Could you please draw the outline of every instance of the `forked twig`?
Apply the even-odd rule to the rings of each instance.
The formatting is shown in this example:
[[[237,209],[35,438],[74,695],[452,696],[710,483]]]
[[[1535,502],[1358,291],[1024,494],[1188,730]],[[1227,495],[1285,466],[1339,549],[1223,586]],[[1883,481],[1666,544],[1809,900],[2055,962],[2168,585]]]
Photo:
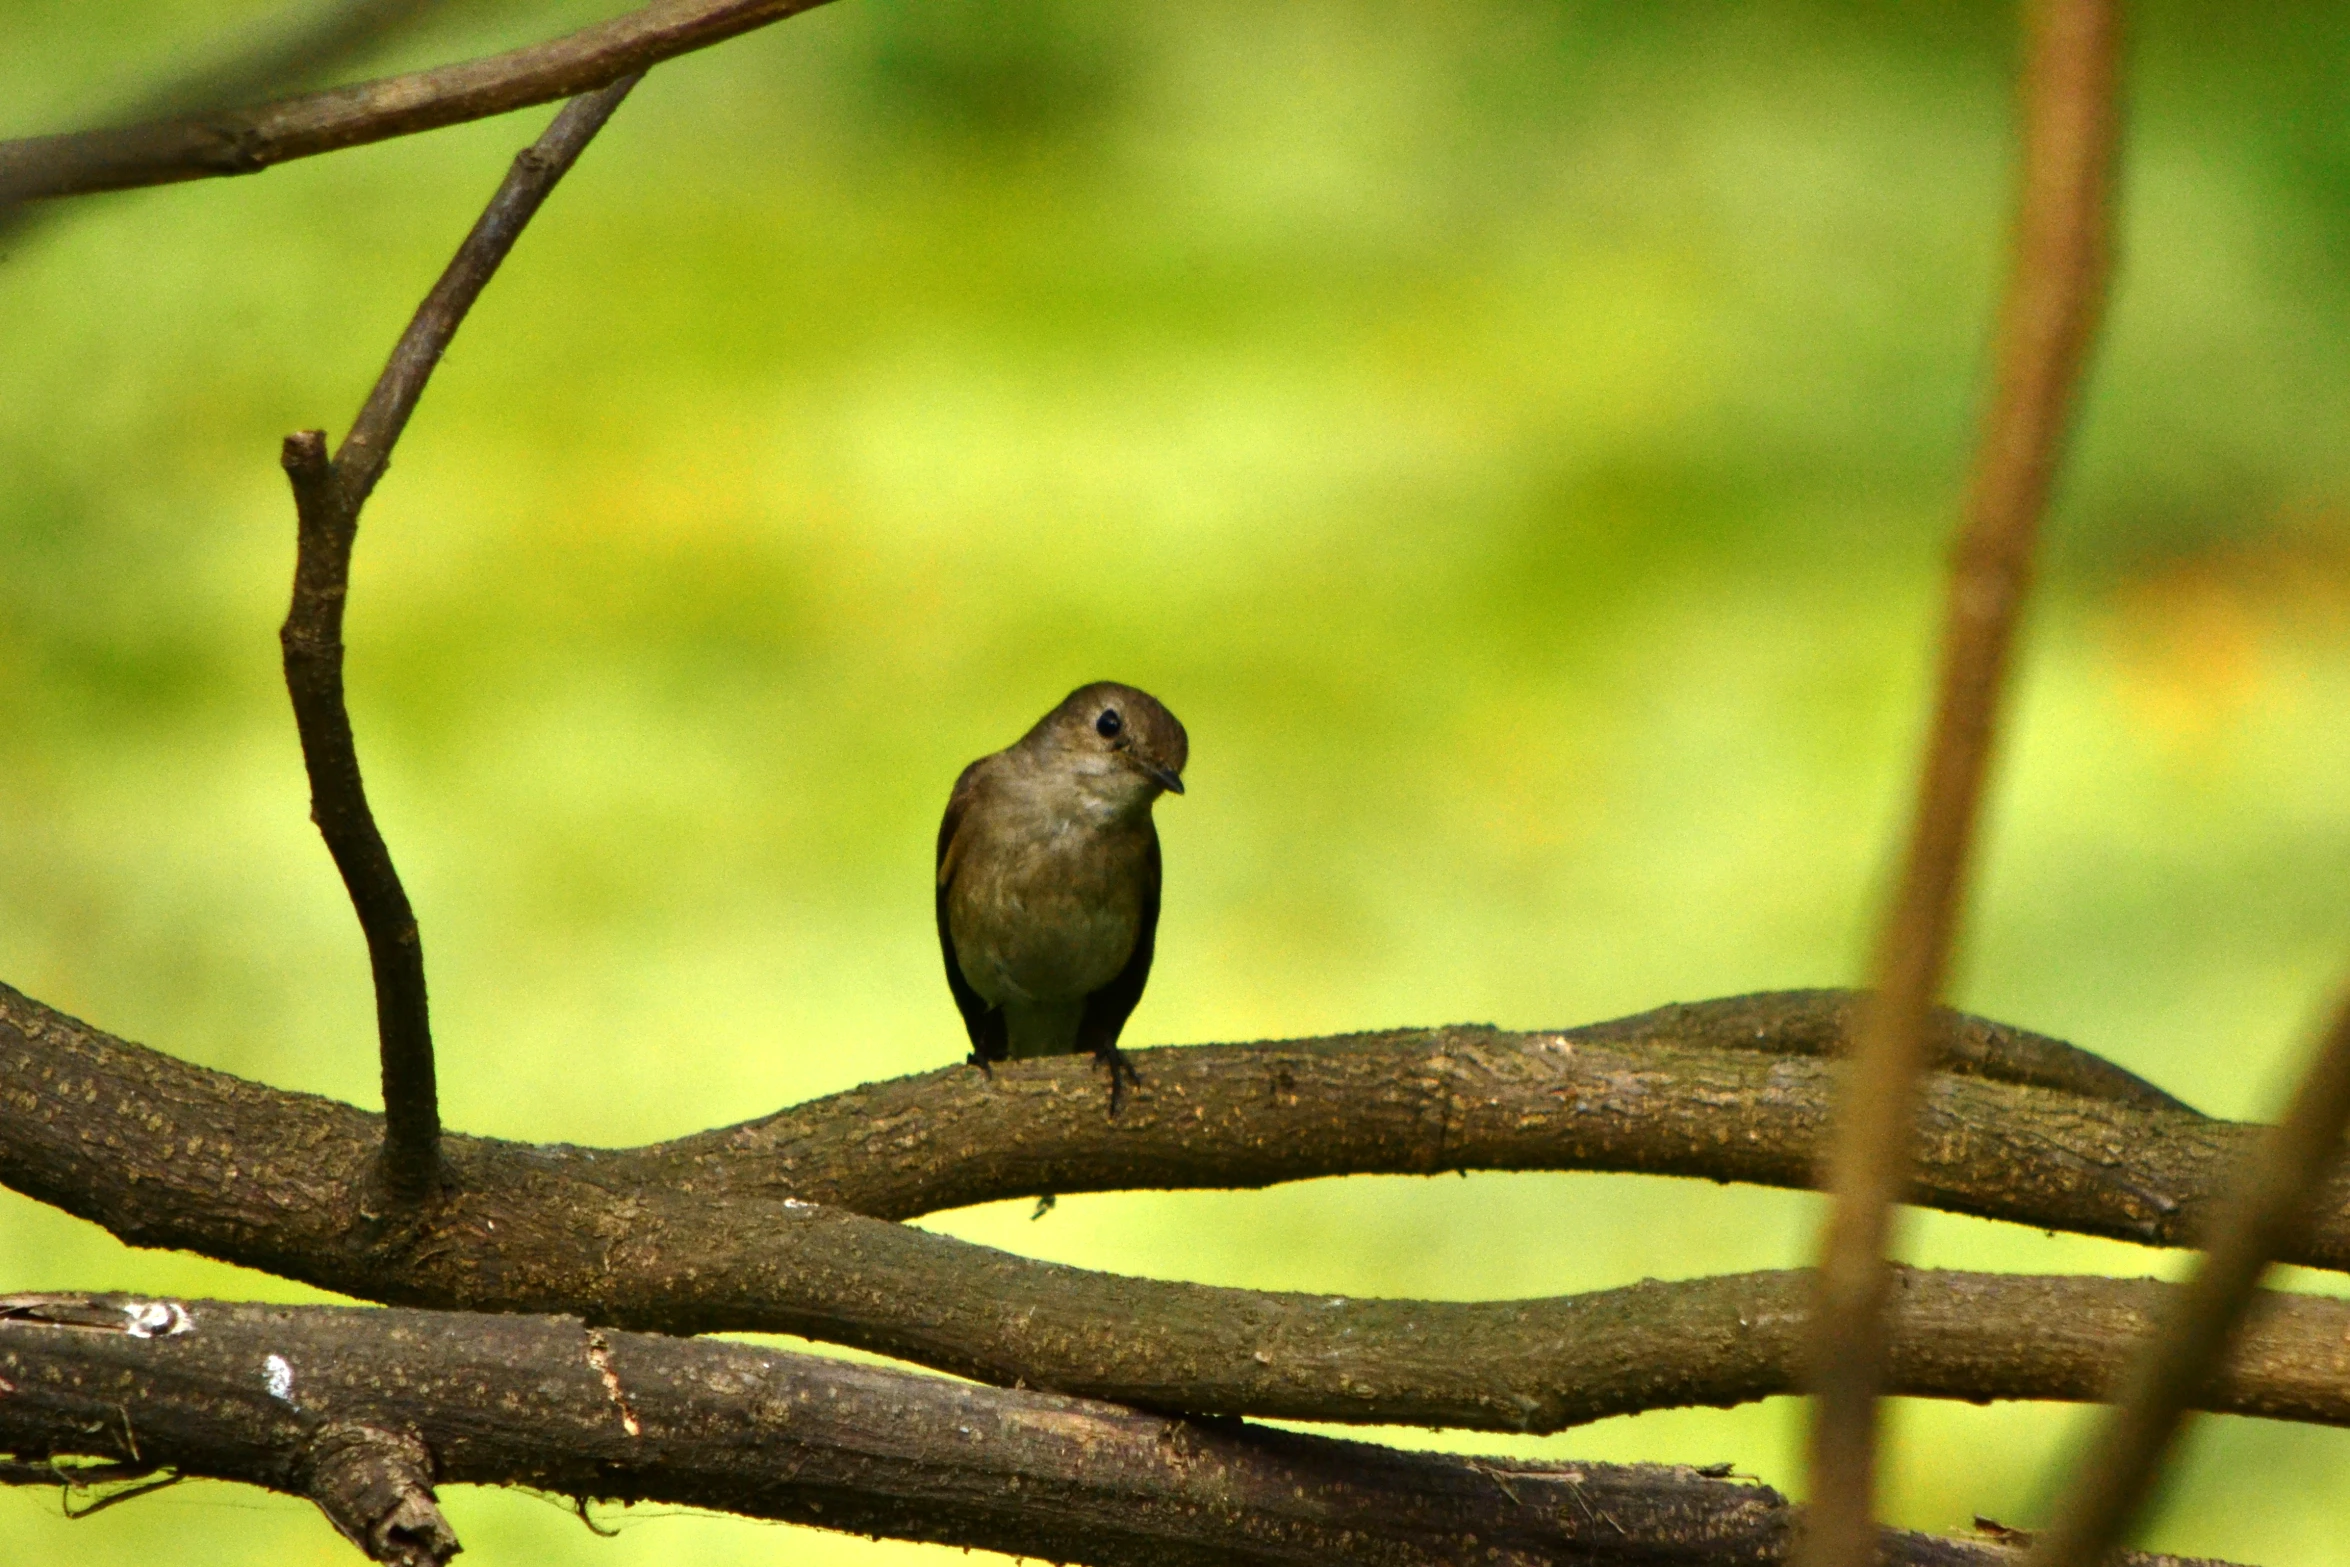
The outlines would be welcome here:
[[[2034,0],[2028,11],[2022,195],[2013,262],[2000,324],[1995,390],[1985,413],[1965,521],[1951,562],[1935,724],[1926,755],[1903,873],[1883,923],[1872,967],[1874,992],[1848,1073],[1826,1166],[1834,1203],[1822,1237],[1812,1359],[1811,1516],[1807,1567],[1861,1567],[1873,1550],[1875,1402],[1883,1367],[1891,1212],[1907,1188],[1910,1127],[1926,1062],[1926,1020],[1947,973],[2016,624],[2028,587],[2034,548],[2081,373],[2100,315],[2110,268],[2110,182],[2116,147],[2119,28],[2116,0]]]
[[[414,914],[366,799],[343,693],[341,628],[358,517],[438,361],[466,315],[540,205],[641,76],[641,72],[569,103],[540,138],[520,155],[449,265],[418,309],[340,448],[330,460],[323,431],[301,431],[286,437],[282,455],[298,508],[298,552],[292,603],[281,633],[285,671],[312,791],[312,814],[344,880],[368,943],[375,992],[386,1119],[383,1170],[391,1194],[410,1203],[427,1196],[437,1180],[440,1125],[420,938]]]
[[[2226,1201],[2214,1215],[2202,1264],[2186,1286],[2168,1299],[2151,1338],[2134,1357],[2113,1403],[2078,1462],[2051,1527],[2038,1537],[2027,1567],[2088,1567],[2121,1544],[2157,1476],[2161,1461],[2184,1415],[2203,1395],[2236,1337],[2263,1273],[2308,1225],[2317,1191],[2340,1162],[2344,1132],[2350,1125],[2350,993],[2345,993],[2328,1032],[2320,1041],[2282,1121],[2265,1139]]]

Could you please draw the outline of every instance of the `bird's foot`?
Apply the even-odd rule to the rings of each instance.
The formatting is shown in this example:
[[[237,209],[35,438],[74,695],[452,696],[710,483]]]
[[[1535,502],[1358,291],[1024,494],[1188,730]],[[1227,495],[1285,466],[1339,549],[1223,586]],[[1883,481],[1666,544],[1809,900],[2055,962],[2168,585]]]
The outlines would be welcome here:
[[[1125,1054],[1112,1045],[1096,1051],[1094,1059],[1109,1070],[1111,1094],[1110,1114],[1114,1117],[1122,1106],[1128,1084],[1140,1088],[1142,1081],[1140,1073]]]
[[[1053,1210],[1057,1203],[1057,1195],[1050,1193],[1045,1193],[1038,1196],[1035,1209],[1030,1216],[1031,1222],[1042,1219],[1047,1213]]]
[[[974,1050],[967,1055],[965,1064],[978,1067],[984,1077],[992,1081],[992,1062],[987,1058]]]

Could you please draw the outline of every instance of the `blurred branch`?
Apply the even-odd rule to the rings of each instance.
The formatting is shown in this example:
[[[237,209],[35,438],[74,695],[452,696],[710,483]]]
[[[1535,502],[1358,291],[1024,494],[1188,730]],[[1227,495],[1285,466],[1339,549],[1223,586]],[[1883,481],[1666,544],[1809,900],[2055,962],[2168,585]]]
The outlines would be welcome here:
[[[1954,945],[2014,635],[2030,582],[2033,553],[2085,361],[2100,317],[2110,268],[2110,187],[2118,140],[2119,22],[2115,0],[2029,0],[2020,216],[1996,351],[1996,385],[1985,413],[1965,521],[1950,567],[1937,706],[1900,882],[1886,913],[1872,967],[1874,991],[1841,1094],[1825,1167],[1833,1204],[1819,1243],[1819,1298],[1814,1318],[1810,1567],[1865,1567],[1874,1548],[1875,1407],[1886,1347],[1882,1318],[1891,1280],[1885,1256],[1895,1207],[1906,1190],[1919,1083],[1929,1065],[1926,1026]]]
[[[1526,1167],[1578,1161],[1702,1176],[1736,1168],[1756,1139],[1823,1125],[1827,1066],[1802,1058],[1641,1042],[1673,1016],[1755,1041],[1756,1000],[1675,1010],[1562,1036],[1458,1031],[1385,1039],[1154,1051],[1151,1090],[1110,1126],[1078,1058],[1000,1068],[992,1084],[963,1069],[856,1091],[769,1121],[650,1149],[614,1152],[446,1138],[455,1185],[431,1211],[389,1234],[358,1198],[381,1121],[345,1104],[266,1088],[112,1040],[0,988],[0,1080],[41,1087],[0,1097],[0,1180],[143,1245],[181,1247],[373,1300],[489,1311],[558,1311],[659,1332],[778,1331],[854,1345],[970,1376],[1198,1412],[1542,1430],[1649,1407],[1742,1401],[1791,1390],[1802,1367],[1807,1275],[1759,1274],[1515,1303],[1343,1300],[1131,1279],[1038,1263],[810,1200],[908,1192],[890,1172],[965,1164],[1031,1173],[1090,1145],[1096,1177],[1124,1159],[1131,1185],[1172,1185],[1161,1159],[1192,1158],[1187,1184],[1264,1184],[1291,1144],[1317,1145],[1329,1168],[1444,1170],[1484,1152]],[[2112,1383],[2161,1293],[2144,1282],[1905,1273],[1893,1322],[1897,1386],[1926,1396],[2089,1399]],[[2014,1207],[2102,1201],[2142,1180],[2176,1180],[2177,1216],[2194,1223],[2252,1130],[2031,1087],[1944,1076],[1935,1086],[1968,1109],[1929,1137],[2015,1184]],[[2331,1423],[2350,1413],[2350,1371],[2335,1364],[2350,1306],[2278,1297],[2212,1406]],[[2299,1259],[2350,1264],[2350,1197],[2337,1182],[2325,1226]],[[2057,1157],[2069,1136],[2090,1156]]]
[[[2327,1178],[2340,1165],[2345,1128],[2350,1126],[2350,993],[2345,994],[2280,1125],[2260,1140],[2254,1159],[2213,1217],[2203,1262],[2189,1283],[2166,1304],[2157,1333],[2132,1359],[2113,1408],[2082,1455],[2050,1529],[2034,1544],[2031,1567],[2090,1567],[2123,1541],[2186,1411],[2198,1407],[2257,1295],[2256,1285],[2272,1261],[2293,1247]]]
[[[444,0],[329,0],[297,18],[261,29],[227,57],[201,65],[182,77],[149,88],[114,120],[134,123],[202,115],[304,85],[345,64],[363,58],[436,8]],[[69,183],[86,176],[95,143],[71,135],[39,139],[50,151],[39,177]],[[20,233],[35,211],[0,175],[0,240]],[[0,149],[0,168],[10,155]]]
[[[131,1428],[143,1460],[198,1475],[316,1496],[320,1478],[352,1468],[320,1457],[358,1448],[397,1460],[399,1485],[361,1493],[357,1519],[389,1517],[382,1496],[405,1496],[411,1533],[342,1527],[381,1561],[445,1562],[456,1546],[432,1505],[429,1483],[525,1484],[579,1498],[666,1502],[874,1535],[1101,1564],[1359,1563],[1379,1567],[1446,1567],[1469,1558],[1511,1567],[1553,1563],[1769,1563],[1787,1560],[1798,1514],[1775,1491],[1681,1468],[1570,1464],[1404,1451],[1226,1422],[1189,1420],[1041,1393],[1006,1391],[756,1346],[588,1330],[572,1319],[50,1296],[86,1318],[92,1305],[176,1307],[185,1330],[144,1336],[0,1318],[0,1447],[20,1455],[117,1457]],[[1884,1532],[1881,1562],[1935,1567],[1998,1567],[2014,1560],[2003,1545]],[[391,1554],[439,1524],[442,1548]]]
[[[134,123],[243,105],[309,82],[371,52],[442,5],[447,0],[330,0],[307,9],[303,15],[260,30],[244,47],[228,57],[197,68],[184,77],[149,89],[113,121]]]
[[[259,171],[276,163],[456,124],[589,92],[676,56],[800,14],[825,0],[658,0],[642,9],[546,42],[496,55],[240,109],[216,111],[123,127],[0,142],[0,204]]]
[[[368,945],[375,992],[385,1116],[382,1170],[389,1193],[404,1204],[420,1202],[437,1184],[440,1126],[421,941],[413,911],[366,799],[343,692],[341,631],[358,518],[435,366],[464,318],[535,212],[640,77],[631,76],[567,105],[536,143],[523,151],[402,336],[347,437],[330,461],[322,431],[302,431],[286,437],[282,458],[298,507],[298,553],[291,607],[281,631],[284,667],[312,791],[312,815],[345,882]]]

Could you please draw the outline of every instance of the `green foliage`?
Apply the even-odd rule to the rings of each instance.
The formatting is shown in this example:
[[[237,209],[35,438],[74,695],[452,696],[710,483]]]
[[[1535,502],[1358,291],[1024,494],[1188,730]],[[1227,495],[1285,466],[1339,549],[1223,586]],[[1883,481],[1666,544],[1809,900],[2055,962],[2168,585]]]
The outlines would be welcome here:
[[[1129,1042],[1201,1041],[1469,1018],[1539,1026],[1748,989],[1851,981],[1911,764],[1941,551],[1959,496],[2004,221],[2010,82],[2000,28],[1926,7],[1345,3],[1161,6],[850,0],[653,74],[555,198],[459,339],[363,526],[349,632],[354,716],[377,805],[423,920],[450,1124],[520,1138],[617,1143],[670,1135],[962,1053],[929,928],[929,837],[953,774],[1086,678],[1130,679],[1165,697],[1194,735],[1193,793],[1161,810],[1170,876],[1158,968]],[[1960,999],[2105,1052],[2217,1113],[2260,1114],[2350,942],[2349,175],[2339,9],[2166,6],[2140,25],[2123,281],[2058,518],[1994,812]],[[367,1101],[375,1075],[363,954],[306,805],[275,658],[293,535],[275,444],[292,427],[345,424],[405,317],[538,115],[63,211],[0,262],[0,977],[108,1028],[228,1069]],[[1803,1260],[1815,1209],[1798,1195],[1563,1176],[1330,1182],[1270,1193],[1071,1199],[1033,1226],[1022,1204],[932,1222],[1023,1251],[1132,1272],[1359,1293],[1512,1296]],[[2225,1421],[2202,1431],[2158,1543],[2256,1561],[2350,1561],[2335,1520],[2350,1450],[2341,1434]],[[0,1560],[351,1560],[303,1509],[191,1486],[68,1527],[45,1496],[0,1496]],[[1905,1407],[1892,1505],[1905,1523],[2028,1522],[2069,1412]],[[708,1520],[637,1521],[607,1543],[531,1499],[474,1495],[451,1508],[476,1560],[912,1560],[923,1552]],[[293,1287],[180,1257],[132,1255],[92,1229],[12,1197],[0,1206],[0,1287],[119,1286],[297,1298]],[[1595,1457],[1729,1458],[1784,1485],[1798,1478],[1792,1405],[1621,1420],[1530,1447]],[[1920,1261],[2140,1273],[2174,1259],[1934,1217],[1909,1228]],[[105,77],[73,6],[14,8],[6,78],[61,115]],[[157,60],[208,36],[198,7],[108,8]],[[535,36],[549,13],[506,8],[466,48]]]

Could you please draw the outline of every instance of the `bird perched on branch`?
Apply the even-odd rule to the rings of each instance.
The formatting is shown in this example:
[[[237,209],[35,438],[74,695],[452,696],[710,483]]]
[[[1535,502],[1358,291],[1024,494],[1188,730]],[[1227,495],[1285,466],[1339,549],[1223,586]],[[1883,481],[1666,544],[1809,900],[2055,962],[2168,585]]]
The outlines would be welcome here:
[[[1160,906],[1161,858],[1151,807],[1162,792],[1182,793],[1189,741],[1181,723],[1154,697],[1128,686],[1103,681],[1075,690],[1013,745],[965,767],[954,787],[937,837],[936,916],[949,984],[972,1041],[972,1064],[1089,1051],[1110,1070],[1113,1114],[1137,1073],[1115,1044],[1148,979]]]

